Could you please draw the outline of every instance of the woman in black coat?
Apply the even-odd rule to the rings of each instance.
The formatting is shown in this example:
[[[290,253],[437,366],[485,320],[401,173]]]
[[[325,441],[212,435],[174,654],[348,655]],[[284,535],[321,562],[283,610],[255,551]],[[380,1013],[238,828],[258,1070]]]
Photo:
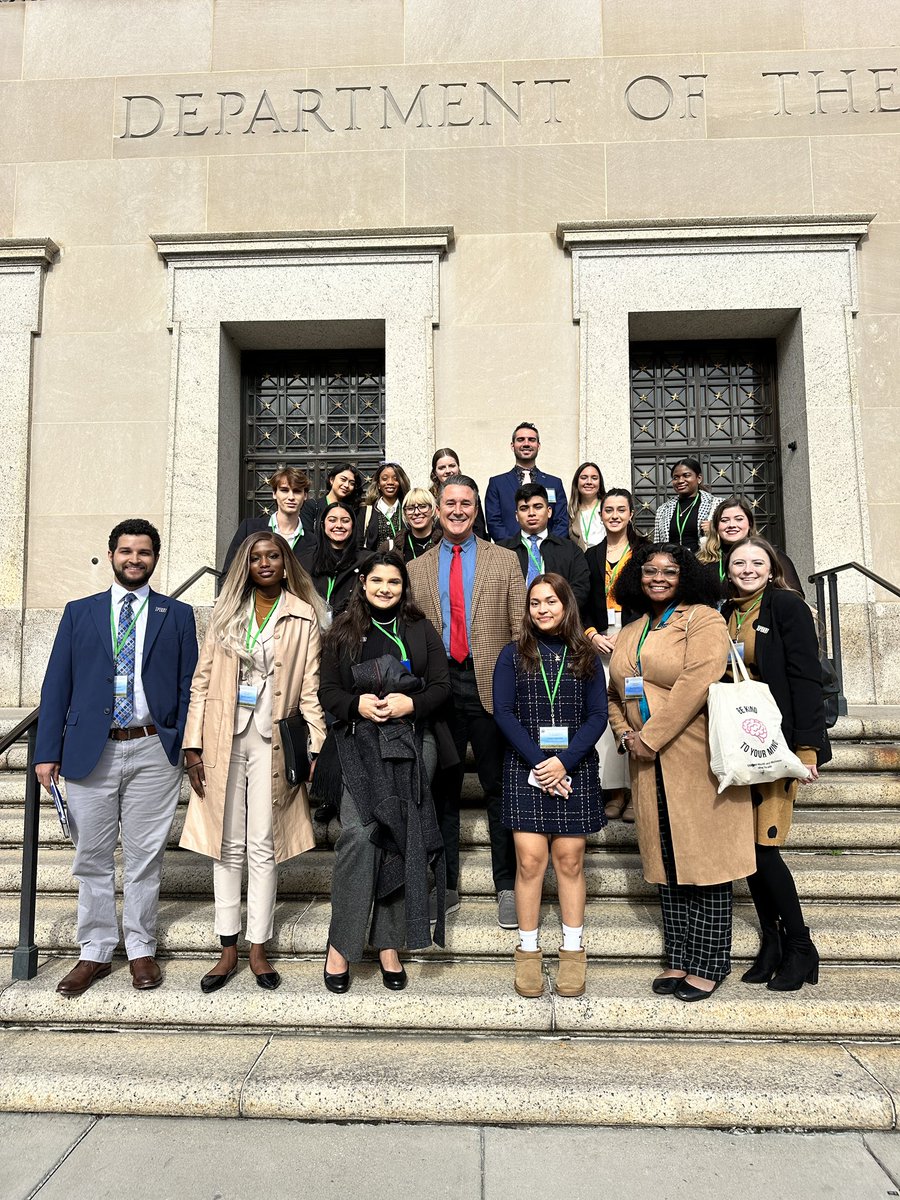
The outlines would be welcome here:
[[[407,977],[397,952],[412,939],[412,950],[430,944],[427,868],[435,872],[439,902],[436,940],[443,941],[443,846],[429,785],[441,756],[443,766],[458,761],[448,730],[439,740],[434,727],[438,712],[451,696],[447,655],[441,638],[410,599],[407,569],[399,552],[389,551],[369,555],[360,568],[360,582],[345,612],[336,619],[323,645],[319,694],[322,707],[336,721],[328,737],[336,740],[343,781],[340,802],[341,834],[336,845],[332,884],[332,913],[324,972],[325,987],[340,994],[350,987],[350,964],[361,960],[367,942],[378,951],[384,985],[394,991],[406,987]],[[415,821],[414,837],[397,837],[398,827],[409,830]],[[383,684],[362,686],[357,675]],[[377,784],[382,774],[393,786],[382,788]]]
[[[731,595],[722,612],[750,675],[767,684],[780,711],[785,740],[809,770],[809,779],[818,778],[818,768],[832,758],[827,734],[818,641],[813,616],[805,601],[787,586],[775,548],[763,538],[753,536],[729,548],[725,564]],[[798,781],[783,779],[751,787],[756,823],[756,872],[747,880],[761,925],[762,943],[755,962],[741,978],[748,983],[766,983],[770,990],[789,991],[818,981],[818,954],[809,934],[792,875],[780,854],[790,828]]]
[[[607,682],[609,678],[609,661],[620,629],[642,614],[623,610],[615,596],[615,583],[636,547],[648,540],[633,527],[634,504],[631,492],[623,488],[613,488],[606,492],[601,503],[600,514],[605,532],[603,540],[586,551],[590,583],[590,591],[586,609],[588,624],[585,633],[600,656]],[[611,729],[607,728],[598,744],[601,782],[605,795],[605,813],[608,820],[621,819],[627,823],[634,823],[634,808],[630,801],[626,803],[626,790],[630,787],[628,757],[619,754]]]
[[[326,506],[321,515],[318,539],[298,553],[298,561],[310,576],[317,592],[325,602],[328,617],[338,616],[346,608],[359,576],[359,563],[368,556],[357,548],[355,537],[355,512],[351,506],[343,502],[335,502]]]

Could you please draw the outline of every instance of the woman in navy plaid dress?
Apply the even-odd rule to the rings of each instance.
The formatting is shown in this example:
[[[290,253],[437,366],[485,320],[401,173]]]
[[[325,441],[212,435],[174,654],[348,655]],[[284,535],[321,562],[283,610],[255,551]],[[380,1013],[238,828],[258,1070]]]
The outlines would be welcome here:
[[[543,990],[542,960],[538,937],[542,883],[551,855],[557,879],[564,935],[556,987],[558,995],[581,995],[585,989],[586,959],[582,939],[585,903],[584,855],[587,835],[602,828],[606,822],[601,799],[596,743],[607,724],[606,686],[596,654],[582,634],[577,604],[568,583],[558,574],[539,575],[528,588],[522,632],[518,640],[506,646],[498,658],[493,679],[494,718],[508,743],[503,770],[502,823],[512,829],[517,857],[516,902],[520,944],[515,953],[516,968],[515,989],[522,996],[539,996]]]

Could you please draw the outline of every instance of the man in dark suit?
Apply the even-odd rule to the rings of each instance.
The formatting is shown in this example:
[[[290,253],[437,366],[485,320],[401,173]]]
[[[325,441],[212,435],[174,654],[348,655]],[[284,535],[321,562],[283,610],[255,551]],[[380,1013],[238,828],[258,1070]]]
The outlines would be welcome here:
[[[246,537],[263,529],[270,528],[284,537],[296,554],[315,540],[316,502],[309,500],[310,480],[305,472],[293,467],[287,467],[277,470],[267,482],[272,489],[275,510],[270,516],[252,517],[242,521],[231,542],[225,556],[222,569],[223,574],[227,572],[238,549]]]
[[[478,486],[468,476],[455,476],[442,483],[438,505],[443,538],[440,544],[408,565],[412,597],[442,637],[448,656],[452,697],[448,719],[461,765],[470,742],[486,803],[490,835],[493,879],[498,896],[498,919],[502,928],[517,928],[514,894],[516,864],[512,833],[502,825],[501,792],[504,743],[493,718],[492,682],[494,666],[503,647],[519,635],[524,608],[525,587],[515,557],[506,549],[476,538],[473,531],[478,505]],[[436,782],[435,796],[439,807],[447,866],[447,913],[459,908],[459,808],[463,767],[445,770]]]
[[[532,483],[523,486],[515,492],[516,511],[520,532],[518,536],[499,543],[515,552],[527,587],[536,576],[550,572],[561,575],[570,585],[577,601],[583,622],[590,593],[590,579],[585,555],[577,545],[567,538],[563,539],[550,532],[548,526],[554,512],[543,484]]]
[[[43,684],[35,754],[35,771],[44,789],[65,776],[70,829],[76,847],[72,871],[79,884],[78,918],[79,962],[59,983],[56,991],[67,997],[77,996],[107,974],[119,939],[116,911],[114,851],[120,828],[124,865],[123,932],[134,988],[155,989],[163,980],[156,958],[156,924],[163,855],[182,786],[181,745],[198,651],[194,616],[190,606],[150,590],[149,582],[159,558],[160,540],[157,530],[144,519],[131,519],[118,524],[109,536],[109,558],[115,579],[110,590],[67,604],[55,638]]]
[[[565,540],[568,536],[567,498],[561,479],[541,471],[535,462],[540,448],[539,430],[531,422],[522,422],[513,432],[511,444],[516,464],[509,472],[490,478],[485,499],[485,512],[488,534],[495,542],[503,542],[518,535],[515,496],[516,491],[525,484],[538,483],[545,487],[553,513],[550,531],[556,536]]]

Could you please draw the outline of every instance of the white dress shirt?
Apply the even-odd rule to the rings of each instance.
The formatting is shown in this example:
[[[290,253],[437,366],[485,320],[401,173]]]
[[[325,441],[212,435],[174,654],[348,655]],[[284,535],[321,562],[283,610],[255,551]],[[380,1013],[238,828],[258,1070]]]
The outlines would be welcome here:
[[[142,684],[142,656],[148,616],[148,607],[143,603],[148,599],[150,592],[150,585],[145,585],[129,594],[134,595],[133,616],[140,612],[135,627],[135,659],[133,693],[133,715],[128,727],[144,726],[153,723]],[[113,620],[117,636],[123,600],[128,591],[115,580],[111,588]],[[115,648],[113,644],[112,651],[115,658]]]

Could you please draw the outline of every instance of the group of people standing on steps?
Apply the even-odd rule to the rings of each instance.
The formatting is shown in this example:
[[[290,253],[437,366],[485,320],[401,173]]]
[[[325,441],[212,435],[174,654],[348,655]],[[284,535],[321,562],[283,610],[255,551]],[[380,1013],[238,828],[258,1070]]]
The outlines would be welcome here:
[[[539,933],[542,889],[549,862],[555,871],[563,932],[553,986],[564,997],[585,992],[586,842],[613,818],[635,823],[644,876],[659,887],[666,961],[652,991],[690,1002],[709,997],[731,970],[732,881],[747,877],[762,931],[760,952],[743,979],[787,991],[817,980],[818,960],[789,869],[779,853],[790,829],[796,782],[719,791],[708,760],[706,701],[709,686],[727,677],[732,640],[752,675],[768,683],[782,714],[784,734],[814,777],[829,755],[815,626],[791,560],[756,533],[752,505],[738,495],[717,501],[703,487],[700,463],[689,457],[671,466],[674,496],[657,511],[652,541],[635,530],[633,495],[624,487],[607,488],[597,463],[579,465],[567,497],[562,480],[539,469],[540,433],[527,421],[512,433],[513,469],[491,478],[484,499],[450,447],[435,451],[429,487],[413,487],[399,463],[381,463],[366,489],[357,465],[339,462],[329,473],[326,493],[311,501],[306,473],[289,466],[272,475],[273,513],[243,522],[225,555],[223,584],[198,655],[192,609],[148,587],[161,550],[158,531],[140,518],[122,522],[109,535],[112,589],[66,606],[44,677],[35,770],[48,791],[64,775],[79,891],[79,962],[57,984],[60,995],[75,997],[107,974],[118,941],[113,852],[120,829],[124,866],[123,936],[135,988],[158,987],[156,921],[162,866],[180,790],[182,751],[191,791],[179,845],[211,858],[219,959],[198,983],[205,994],[223,989],[238,970],[242,872],[247,867],[246,924],[250,970],[261,989],[275,989],[282,980],[266,951],[274,930],[278,866],[316,844],[309,798],[340,819],[331,883],[332,912],[323,968],[325,987],[343,994],[368,945],[377,953],[384,987],[400,991],[409,981],[399,953],[445,943],[446,919],[460,908],[460,811],[465,759],[470,746],[486,807],[498,924],[517,933],[514,987],[523,997],[543,994],[546,979]],[[306,723],[308,774],[292,775],[288,724],[300,714]]]

